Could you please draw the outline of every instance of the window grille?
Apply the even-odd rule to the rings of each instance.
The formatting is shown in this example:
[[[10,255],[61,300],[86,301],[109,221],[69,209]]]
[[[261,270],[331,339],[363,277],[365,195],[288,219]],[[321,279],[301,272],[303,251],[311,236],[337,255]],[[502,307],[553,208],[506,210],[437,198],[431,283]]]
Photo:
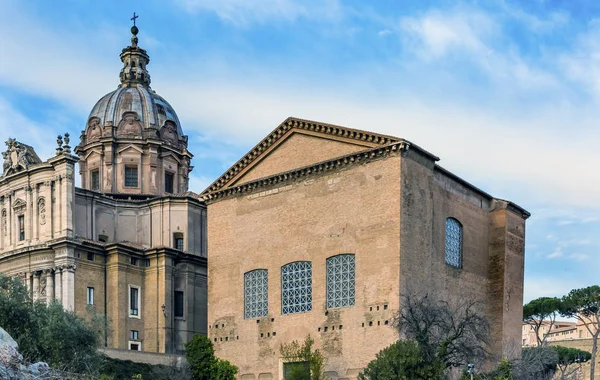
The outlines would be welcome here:
[[[282,314],[289,314],[305,312],[312,310],[312,262],[295,262],[285,265],[281,269],[282,295]]]
[[[446,221],[445,246],[445,262],[450,265],[459,268],[462,266],[462,226],[459,221],[453,218],[447,218]]]
[[[326,264],[326,285],[327,308],[338,308],[352,306],[355,304],[355,255],[351,254],[342,254],[327,259]]]
[[[263,317],[268,315],[268,270],[260,269],[248,272],[244,274],[244,313],[245,319]]]
[[[138,187],[138,170],[137,166],[126,166],[125,169],[125,186],[128,187]]]

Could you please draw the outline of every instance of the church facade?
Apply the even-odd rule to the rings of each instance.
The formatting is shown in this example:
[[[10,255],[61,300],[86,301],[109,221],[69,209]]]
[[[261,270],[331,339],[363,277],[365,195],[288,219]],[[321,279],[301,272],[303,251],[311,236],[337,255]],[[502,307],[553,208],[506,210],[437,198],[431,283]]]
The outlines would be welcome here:
[[[72,150],[68,134],[59,137],[55,156],[46,161],[40,160],[32,147],[11,139],[7,143],[0,186],[0,272],[21,278],[28,288],[33,299],[45,302],[55,301],[83,316],[93,313],[107,317],[108,322],[104,340],[106,348],[161,353],[182,353],[184,344],[196,333],[206,334],[207,276],[206,208],[194,193],[188,192],[188,178],[192,156],[187,150],[187,138],[172,107],[150,87],[150,76],[146,68],[149,58],[146,52],[137,46],[137,28],[133,27],[132,44],[121,52],[122,69],[118,88],[100,99],[92,110],[77,146]],[[78,162],[82,187],[75,187],[76,166]]]
[[[404,139],[289,117],[202,193],[208,209],[209,305],[209,336],[215,346],[215,354],[238,365],[241,379],[283,379],[286,367],[279,350],[281,344],[304,340],[309,334],[326,357],[326,374],[333,379],[354,379],[376,354],[400,337],[391,322],[401,307],[402,294],[426,294],[451,303],[469,299],[481,301],[492,326],[493,354],[510,356],[519,350],[521,336],[519,328],[522,317],[525,221],[530,213],[511,202],[495,198],[439,166],[435,155]]]

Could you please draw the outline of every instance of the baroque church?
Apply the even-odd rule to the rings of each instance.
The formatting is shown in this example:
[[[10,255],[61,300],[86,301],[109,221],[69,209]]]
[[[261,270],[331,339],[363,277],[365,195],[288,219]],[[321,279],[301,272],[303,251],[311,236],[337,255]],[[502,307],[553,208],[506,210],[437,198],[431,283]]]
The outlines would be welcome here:
[[[403,138],[295,118],[285,120],[205,190],[188,191],[192,155],[187,149],[187,138],[173,108],[150,87],[149,56],[138,45],[138,28],[133,26],[131,43],[120,55],[123,64],[118,89],[102,97],[92,109],[77,146],[72,151],[69,136],[59,137],[55,156],[43,162],[31,146],[9,139],[0,184],[0,272],[23,279],[35,301],[57,301],[84,317],[90,310],[107,317],[111,327],[105,337],[105,346],[120,353],[182,353],[184,343],[197,333],[207,335],[214,344],[216,355],[237,365],[239,379],[284,379],[288,365],[279,352],[279,345],[311,335],[326,358],[326,374],[332,379],[354,379],[377,353],[400,337],[391,322],[400,309],[403,294],[427,292],[436,298],[453,302],[469,299],[481,301],[492,326],[493,354],[511,355],[520,350],[523,291],[525,223],[530,213],[510,201],[496,198],[440,166],[438,156]],[[81,188],[75,186],[76,163],[81,177]]]

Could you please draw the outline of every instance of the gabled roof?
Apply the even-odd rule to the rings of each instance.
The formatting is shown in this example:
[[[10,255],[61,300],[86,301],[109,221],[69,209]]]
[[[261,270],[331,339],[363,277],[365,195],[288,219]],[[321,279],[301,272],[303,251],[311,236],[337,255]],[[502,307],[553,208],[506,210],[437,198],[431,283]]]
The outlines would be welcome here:
[[[321,135],[323,137],[348,142],[355,144],[364,146],[366,150],[386,146],[392,143],[403,141],[401,138],[324,123],[291,117],[289,117],[276,128],[201,193],[203,195],[224,189],[237,180],[243,172],[259,161],[271,148],[275,146],[288,136],[291,132],[296,131]]]

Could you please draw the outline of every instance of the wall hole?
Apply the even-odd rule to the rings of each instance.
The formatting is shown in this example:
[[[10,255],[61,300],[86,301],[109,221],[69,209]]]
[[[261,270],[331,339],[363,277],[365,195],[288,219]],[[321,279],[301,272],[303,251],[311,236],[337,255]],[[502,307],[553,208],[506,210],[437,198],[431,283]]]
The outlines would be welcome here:
[[[388,325],[388,321],[387,319],[384,323],[384,325]]]
[[[340,331],[343,327],[343,325],[339,325],[338,329],[340,329]]]
[[[378,312],[379,310],[379,306],[378,305],[376,309],[377,309]]]
[[[380,321],[377,321],[377,325],[380,326]]]
[[[369,326],[373,326],[373,322],[371,321],[369,321]]]
[[[386,303],[384,306],[384,310],[387,310],[388,306]]]

